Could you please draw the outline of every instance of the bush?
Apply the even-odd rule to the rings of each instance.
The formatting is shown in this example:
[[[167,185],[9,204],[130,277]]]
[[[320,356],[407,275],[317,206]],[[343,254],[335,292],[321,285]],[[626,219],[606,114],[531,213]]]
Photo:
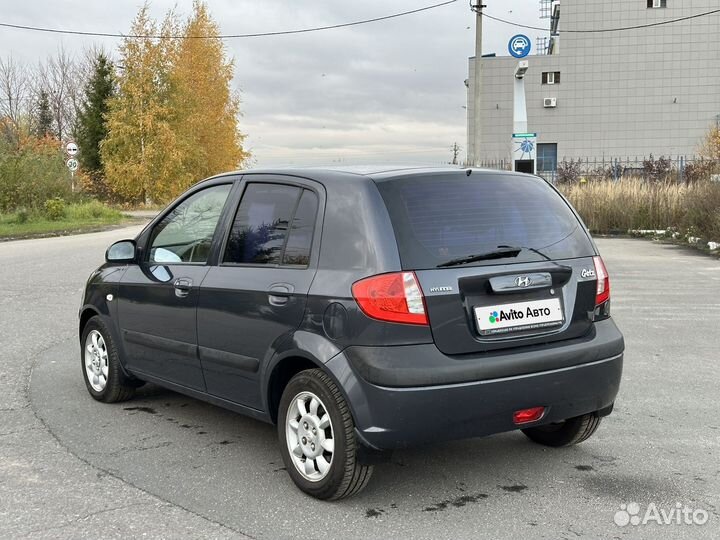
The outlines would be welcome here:
[[[571,159],[569,162],[564,160],[557,165],[557,182],[560,184],[574,184],[579,181],[582,170],[582,165],[580,160],[575,161]]]
[[[44,201],[58,197],[68,199],[72,196],[68,172],[64,164],[59,142],[53,139],[25,139],[17,145],[13,145],[0,138],[0,212],[10,212],[21,206],[29,210],[42,209]]]
[[[66,216],[66,210],[65,201],[62,199],[57,197],[52,199],[45,201],[44,206],[44,211],[45,217],[51,221],[58,221],[62,219]]]
[[[681,225],[686,229],[692,229],[697,232],[693,236],[709,237],[709,240],[720,241],[720,184],[706,181],[695,184],[687,190],[684,198],[685,212],[683,221]]]
[[[93,198],[104,201],[117,203],[120,202],[124,202],[124,199],[113,192],[104,179],[98,172],[91,172],[87,173],[79,172],[76,177],[79,185],[84,193]]]
[[[708,181],[713,173],[718,170],[718,166],[716,162],[712,160],[704,160],[700,160],[687,163],[684,169],[684,178],[687,183],[694,183],[704,181]]]
[[[15,223],[22,224],[27,223],[29,220],[30,216],[30,212],[25,208],[20,208],[16,211],[15,216]]]
[[[643,175],[646,180],[654,182],[661,182],[668,181],[673,171],[673,165],[672,160],[663,156],[655,159],[651,153],[649,159],[643,159]]]
[[[71,205],[67,207],[66,215],[69,219],[75,221],[97,219],[115,219],[121,217],[121,213],[114,209],[108,207],[96,200]]]

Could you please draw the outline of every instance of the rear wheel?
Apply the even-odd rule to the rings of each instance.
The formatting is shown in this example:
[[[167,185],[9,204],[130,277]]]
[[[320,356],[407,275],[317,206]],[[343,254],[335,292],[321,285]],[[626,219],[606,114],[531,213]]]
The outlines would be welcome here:
[[[83,377],[87,388],[92,397],[99,401],[108,403],[124,401],[132,397],[136,387],[140,385],[126,376],[121,368],[118,353],[110,332],[100,318],[96,316],[90,319],[83,330],[82,339],[81,360]]]
[[[524,429],[522,430],[525,435],[535,442],[546,446],[557,447],[563,447],[578,444],[586,440],[595,433],[600,424],[601,418],[595,413],[591,413],[566,420],[562,422],[548,425]]]
[[[372,466],[360,464],[357,459],[358,443],[355,437],[353,420],[346,402],[334,382],[321,370],[313,369],[301,372],[291,379],[284,391],[281,399],[278,416],[278,433],[282,456],[287,470],[295,484],[304,492],[319,499],[335,500],[351,496],[360,491],[367,485],[372,473]]]

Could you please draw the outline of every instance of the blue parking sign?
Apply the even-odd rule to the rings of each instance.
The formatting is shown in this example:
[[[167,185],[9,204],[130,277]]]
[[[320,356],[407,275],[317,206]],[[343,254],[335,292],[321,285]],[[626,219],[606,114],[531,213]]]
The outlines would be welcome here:
[[[508,50],[511,55],[516,58],[522,58],[526,56],[530,53],[531,49],[531,43],[530,39],[526,35],[519,34],[512,37],[509,42],[508,46]]]

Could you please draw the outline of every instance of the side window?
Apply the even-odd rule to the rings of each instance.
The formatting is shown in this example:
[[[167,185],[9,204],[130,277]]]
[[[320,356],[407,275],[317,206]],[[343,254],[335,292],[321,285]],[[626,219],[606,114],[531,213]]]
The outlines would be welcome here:
[[[301,192],[301,188],[284,185],[252,183],[248,185],[236,214],[222,262],[242,264],[280,264],[289,226]]]
[[[149,262],[165,264],[190,263],[203,263],[207,261],[214,233],[221,213],[230,191],[231,183],[207,188],[192,195],[179,204],[156,225],[151,236]]]
[[[315,194],[301,188],[287,185],[252,183],[247,186],[233,223],[223,259],[224,263],[239,264],[297,265],[306,266],[309,262],[310,252],[318,203]]]
[[[310,256],[313,237],[318,208],[318,199],[316,194],[308,190],[304,190],[299,203],[294,217],[283,257],[282,263],[286,265],[294,265],[307,266],[310,260]]]

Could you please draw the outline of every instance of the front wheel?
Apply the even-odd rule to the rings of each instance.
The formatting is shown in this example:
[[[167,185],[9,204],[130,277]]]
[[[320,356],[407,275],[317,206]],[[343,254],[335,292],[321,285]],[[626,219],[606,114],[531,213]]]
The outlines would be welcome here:
[[[116,346],[108,329],[99,317],[95,316],[90,319],[83,330],[81,345],[81,361],[83,377],[88,391],[95,400],[108,403],[123,401],[131,398],[138,384],[127,377],[122,370]]]
[[[367,485],[372,473],[372,466],[360,464],[357,459],[358,443],[355,437],[353,419],[346,402],[336,385],[322,370],[314,369],[301,372],[292,378],[283,392],[278,413],[278,433],[282,456],[287,470],[295,484],[304,492],[319,499],[335,500],[351,496],[360,491]]]
[[[569,419],[562,422],[548,425],[524,429],[522,431],[526,436],[535,442],[546,446],[557,447],[563,447],[578,444],[586,440],[595,433],[600,424],[601,418],[595,413],[590,413],[584,415]]]

